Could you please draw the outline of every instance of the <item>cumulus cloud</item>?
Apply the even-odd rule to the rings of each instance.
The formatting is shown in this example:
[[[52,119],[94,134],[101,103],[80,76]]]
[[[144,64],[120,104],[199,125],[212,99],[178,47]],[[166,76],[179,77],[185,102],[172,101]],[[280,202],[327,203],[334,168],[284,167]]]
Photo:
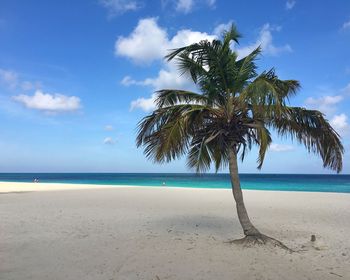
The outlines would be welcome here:
[[[156,96],[154,93],[150,96],[152,97],[147,98],[141,97],[131,102],[130,109],[131,111],[135,109],[140,109],[146,112],[148,112],[152,111],[155,107],[155,102]]]
[[[289,10],[293,9],[296,3],[297,2],[293,0],[289,0],[286,2],[286,6],[285,6],[287,10]]]
[[[156,18],[148,18],[140,20],[134,30],[127,36],[122,36],[118,38],[115,44],[115,55],[127,57],[137,64],[148,64],[154,61],[162,60],[169,50],[187,45],[204,40],[212,41],[217,38],[222,31],[227,28],[233,23],[231,21],[225,24],[220,24],[214,29],[213,34],[185,29],[181,29],[172,37],[169,36],[167,30],[159,26]],[[164,62],[156,77],[150,77],[143,80],[136,80],[129,76],[125,76],[120,82],[125,86],[137,85],[140,86],[150,86],[153,90],[157,90],[165,88],[187,89],[193,89],[193,85],[189,78],[185,75],[180,75],[175,62]],[[246,55],[259,45],[261,45],[265,54],[276,55],[284,51],[291,51],[290,45],[286,45],[281,47],[276,47],[272,42],[272,31],[279,29],[273,28],[267,23],[262,29],[257,40],[254,44],[244,48],[236,49],[242,55]],[[154,95],[148,98],[141,97],[131,103],[131,109],[139,108],[148,111],[152,110],[155,106],[153,105]]]
[[[117,142],[111,137],[106,137],[103,141],[104,144],[109,145],[113,145]]]
[[[101,5],[105,7],[108,11],[109,18],[129,11],[134,11],[140,8],[141,4],[137,1],[123,0],[100,0]]]
[[[260,45],[264,54],[274,56],[276,56],[282,53],[287,52],[292,52],[292,47],[288,44],[286,44],[282,46],[275,46],[273,43],[273,39],[272,32],[276,31],[280,31],[280,27],[271,27],[269,23],[265,24],[264,24],[259,33],[259,36],[255,43],[252,44],[245,47],[239,48],[235,48],[238,53],[239,57],[243,57],[248,55],[250,53]]]
[[[129,36],[125,37],[122,36],[118,38],[115,44],[115,55],[127,57],[138,64],[147,64],[157,60],[163,59],[169,50],[206,39],[213,40],[217,36],[208,34],[204,32],[193,31],[188,29],[179,30],[174,37],[170,38],[169,37],[166,29],[159,26],[156,18],[147,18],[145,19],[141,19],[136,27]]]
[[[127,57],[138,64],[149,63],[155,60],[161,60],[169,50],[194,43],[204,39],[211,40],[217,37],[203,32],[194,31],[187,29],[180,30],[170,39],[166,30],[158,25],[156,18],[141,19],[133,32],[129,36],[117,38],[116,47],[116,54]],[[160,70],[157,76],[138,81],[129,76],[125,76],[120,83],[126,86],[134,85],[145,86],[149,86],[154,90],[166,88],[188,89],[193,85],[185,75],[180,75],[174,62],[168,63],[164,62],[163,66]],[[141,97],[131,103],[131,110],[138,108],[148,112],[154,108],[153,95],[149,98]]]
[[[113,131],[114,129],[115,128],[111,125],[105,125],[104,129],[107,131]]]
[[[23,104],[27,108],[39,110],[49,112],[62,112],[75,111],[82,107],[81,106],[80,99],[75,96],[68,96],[61,94],[55,94],[45,93],[38,89],[32,96],[23,94],[12,97],[16,101]]]
[[[4,85],[10,89],[14,89],[17,87],[18,81],[18,75],[16,72],[9,70],[1,69],[0,67],[0,83]]]
[[[343,135],[349,132],[350,131],[350,127],[348,122],[348,118],[346,114],[342,113],[343,114],[335,115],[330,121],[330,123],[333,128],[341,135]]]
[[[126,37],[121,36],[117,40],[115,44],[115,54],[118,55],[127,57],[131,59],[136,63],[149,63],[155,60],[163,58],[166,53],[167,48],[168,44],[168,40],[166,30],[159,27],[156,18],[147,18],[145,19],[141,19],[136,27],[130,35]]]
[[[323,113],[328,115],[334,113],[336,110],[336,106],[339,102],[343,100],[343,96],[339,95],[334,95],[336,96],[325,96],[318,98],[311,97],[307,98],[305,102],[307,106],[320,111]]]
[[[294,147],[290,145],[288,145],[272,143],[270,146],[270,150],[274,152],[285,152],[294,150]]]

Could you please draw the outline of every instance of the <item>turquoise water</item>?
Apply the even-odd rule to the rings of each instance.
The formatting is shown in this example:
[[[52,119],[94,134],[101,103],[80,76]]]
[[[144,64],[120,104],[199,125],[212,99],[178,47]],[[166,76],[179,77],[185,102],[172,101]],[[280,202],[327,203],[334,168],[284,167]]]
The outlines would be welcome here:
[[[161,186],[164,184],[168,187],[210,188],[231,188],[230,183],[230,179],[228,174],[207,174],[173,173],[0,173],[0,181],[19,182],[31,182],[37,177],[41,182],[54,183],[98,184],[99,185],[126,185],[149,186]],[[294,191],[329,192],[333,192],[350,193],[350,175],[314,175],[292,174],[240,174],[243,189],[267,190]]]

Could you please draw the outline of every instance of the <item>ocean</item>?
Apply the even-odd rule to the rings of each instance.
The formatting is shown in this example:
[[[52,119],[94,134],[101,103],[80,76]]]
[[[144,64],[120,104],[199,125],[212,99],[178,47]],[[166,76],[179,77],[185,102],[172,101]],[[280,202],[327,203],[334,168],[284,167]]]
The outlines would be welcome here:
[[[39,182],[52,183],[92,184],[103,185],[121,185],[152,186],[175,187],[202,188],[213,188],[222,189],[231,188],[229,174],[206,174],[176,173],[0,173],[0,181],[15,182],[33,182],[34,178],[39,179]],[[315,175],[293,174],[240,174],[242,189],[265,190],[292,191],[325,192],[350,193],[350,175]]]

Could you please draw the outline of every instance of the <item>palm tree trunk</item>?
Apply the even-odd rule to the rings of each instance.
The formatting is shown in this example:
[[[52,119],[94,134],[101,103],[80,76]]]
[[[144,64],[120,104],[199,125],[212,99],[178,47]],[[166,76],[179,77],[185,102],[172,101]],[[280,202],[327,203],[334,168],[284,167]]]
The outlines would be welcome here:
[[[229,168],[231,180],[232,190],[234,199],[235,199],[238,217],[244,233],[247,236],[256,236],[261,234],[254,226],[251,222],[248,215],[244,202],[240,182],[238,171],[237,157],[237,153],[234,149],[230,149],[229,154]]]

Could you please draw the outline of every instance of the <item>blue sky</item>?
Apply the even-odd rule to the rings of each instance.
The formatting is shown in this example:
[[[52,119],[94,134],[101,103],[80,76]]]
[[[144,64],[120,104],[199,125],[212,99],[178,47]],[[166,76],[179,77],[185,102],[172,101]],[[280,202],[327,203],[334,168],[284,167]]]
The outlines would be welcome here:
[[[290,101],[294,105],[319,109],[324,113],[342,137],[346,150],[350,150],[350,57],[348,51],[350,44],[350,2],[346,0],[332,1],[285,1],[162,0],[156,1],[133,0],[35,1],[0,0],[0,172],[187,172],[184,159],[165,165],[156,165],[146,160],[141,150],[135,147],[136,124],[153,106],[152,94],[156,89],[173,87],[188,89],[194,88],[187,78],[179,76],[174,65],[165,63],[162,59],[167,50],[200,40],[214,38],[233,21],[243,35],[240,45],[234,47],[242,56],[259,43],[263,48],[263,55],[258,63],[261,71],[274,67],[282,79],[298,79],[302,85],[299,95]],[[303,147],[288,140],[275,137],[261,172],[272,173],[330,173],[322,168],[321,160],[313,155],[309,155]],[[256,150],[253,150],[240,168],[241,172],[256,172]],[[347,152],[344,158],[344,173],[350,173],[350,158]]]

